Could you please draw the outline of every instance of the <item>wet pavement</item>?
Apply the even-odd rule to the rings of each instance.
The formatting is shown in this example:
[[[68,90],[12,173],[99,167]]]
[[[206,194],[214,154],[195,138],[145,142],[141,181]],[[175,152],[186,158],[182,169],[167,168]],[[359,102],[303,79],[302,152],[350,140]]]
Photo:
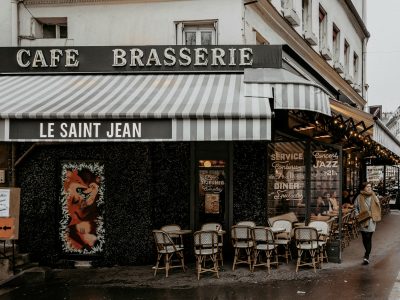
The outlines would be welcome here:
[[[0,299],[89,299],[93,300],[102,299],[267,299],[338,299],[388,299],[400,269],[400,235],[397,230],[400,226],[400,212],[392,211],[390,215],[385,216],[382,222],[378,224],[377,232],[373,235],[373,247],[371,255],[371,264],[367,266],[361,266],[363,251],[361,239],[352,240],[350,246],[344,249],[342,256],[342,263],[326,263],[315,273],[310,269],[302,269],[296,274],[294,262],[280,264],[278,269],[272,269],[270,276],[264,268],[259,268],[253,273],[243,266],[232,272],[231,265],[225,265],[219,279],[205,273],[198,282],[196,277],[193,263],[188,265],[188,269],[185,273],[178,269],[173,269],[168,279],[161,271],[155,278],[150,266],[99,268],[90,268],[59,270],[51,270],[50,277],[46,282],[0,289]],[[400,298],[392,295],[392,300]]]

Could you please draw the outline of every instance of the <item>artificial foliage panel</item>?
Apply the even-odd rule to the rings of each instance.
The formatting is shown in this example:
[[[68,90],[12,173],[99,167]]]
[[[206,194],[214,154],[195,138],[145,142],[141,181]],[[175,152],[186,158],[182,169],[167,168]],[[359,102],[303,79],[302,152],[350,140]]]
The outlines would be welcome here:
[[[266,224],[267,199],[267,170],[266,166],[267,156],[267,142],[234,142],[233,165],[233,224],[245,220],[249,220],[254,221],[258,224]]]
[[[179,224],[184,228],[189,228],[190,169],[190,143],[67,143],[59,144],[37,145],[17,167],[17,184],[21,189],[21,221],[19,245],[19,252],[29,252],[31,259],[45,265],[53,266],[75,257],[71,254],[65,255],[62,248],[59,229],[63,213],[60,203],[60,192],[63,188],[63,183],[60,178],[62,162],[96,161],[104,164],[104,216],[104,242],[102,252],[88,256],[94,265],[103,266],[153,264],[156,253],[152,233],[153,229],[172,222]],[[32,145],[18,142],[17,157],[21,157]],[[83,255],[78,254],[77,260]]]

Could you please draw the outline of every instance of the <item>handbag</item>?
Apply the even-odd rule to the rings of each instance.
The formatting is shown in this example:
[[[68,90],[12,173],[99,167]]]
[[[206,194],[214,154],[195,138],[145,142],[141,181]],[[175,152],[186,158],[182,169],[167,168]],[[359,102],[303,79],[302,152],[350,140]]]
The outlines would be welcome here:
[[[361,223],[366,221],[370,219],[371,218],[371,214],[368,210],[364,210],[360,212],[357,217],[358,222]]]

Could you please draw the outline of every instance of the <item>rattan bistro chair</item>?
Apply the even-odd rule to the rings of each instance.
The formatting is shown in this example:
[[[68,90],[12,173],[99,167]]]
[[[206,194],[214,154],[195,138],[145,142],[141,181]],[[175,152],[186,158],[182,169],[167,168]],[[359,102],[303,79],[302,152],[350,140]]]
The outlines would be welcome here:
[[[292,259],[292,255],[290,249],[290,245],[292,234],[292,224],[290,221],[286,220],[277,220],[273,222],[273,228],[284,228],[284,232],[283,232],[276,234],[275,238],[275,242],[279,247],[279,245],[283,246],[284,250],[284,255],[277,255],[279,256],[283,256],[285,259],[287,264],[290,256],[290,259]]]
[[[254,267],[259,266],[266,266],[268,270],[268,273],[270,273],[270,268],[271,264],[275,264],[278,268],[278,257],[276,252],[277,248],[274,238],[274,234],[271,229],[263,227],[254,227],[253,230],[254,254],[254,259],[252,267],[252,271],[254,271]],[[266,258],[266,262],[261,260],[261,256],[264,251]],[[275,257],[274,261],[270,262],[273,257]]]
[[[235,225],[240,225],[252,227],[252,228],[256,226],[255,222],[253,221],[241,221],[239,222]]]
[[[253,244],[252,231],[252,227],[241,225],[234,225],[231,229],[231,234],[232,242],[234,249],[234,260],[232,270],[235,270],[236,264],[248,264],[251,271],[252,269],[252,260]],[[245,254],[243,258],[242,259],[241,254]]]
[[[329,239],[330,230],[329,225],[327,222],[323,221],[311,221],[308,226],[316,228],[318,232],[319,237],[320,255],[320,262],[322,263],[325,259],[327,263],[328,261],[328,257],[326,249],[326,246]]]
[[[218,244],[218,235],[217,231],[211,231],[198,231],[194,233],[194,249],[196,260],[196,266],[198,281],[200,278],[200,274],[206,272],[211,272],[216,273],[218,279],[219,278],[218,267],[218,257],[220,252]],[[211,265],[207,265],[207,262],[211,262]]]
[[[172,231],[177,231],[181,230],[181,227],[179,225],[173,224],[168,224],[170,225],[165,225],[161,227],[161,230],[167,232],[172,239],[176,245],[179,245],[179,247],[184,248],[182,235],[181,235],[170,233]]]
[[[316,272],[316,266],[319,265],[319,259],[316,259],[316,255],[319,250],[319,240],[318,233],[316,228],[307,226],[308,227],[296,227],[294,230],[294,234],[295,238],[296,246],[298,250],[298,255],[296,267],[296,272],[298,272],[298,268],[302,266],[311,266],[314,268],[314,272]],[[311,262],[306,260],[306,253],[308,252],[311,258]]]
[[[170,269],[178,267],[182,267],[183,271],[185,272],[184,256],[182,247],[175,245],[175,244],[167,232],[160,230],[153,230],[153,234],[157,249],[157,260],[156,265],[152,268],[154,268],[154,276],[156,276],[157,270],[161,269],[165,269],[167,278]],[[173,265],[173,260],[174,254],[179,260],[181,265]],[[164,267],[160,267],[160,261],[163,256],[164,258]]]
[[[214,222],[210,222],[202,225],[201,228],[202,231],[209,231],[209,230],[218,232],[218,242],[219,252],[218,259],[220,260],[222,267],[223,265],[223,236],[220,232],[222,229],[222,225],[219,223]]]

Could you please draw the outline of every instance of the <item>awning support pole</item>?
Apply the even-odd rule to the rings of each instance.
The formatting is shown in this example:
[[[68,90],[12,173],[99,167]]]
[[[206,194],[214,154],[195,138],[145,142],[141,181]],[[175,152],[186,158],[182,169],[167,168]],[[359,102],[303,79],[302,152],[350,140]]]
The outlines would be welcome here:
[[[15,161],[16,153],[16,147],[14,141],[12,144],[11,162],[11,185],[12,187],[16,187],[16,174],[15,169],[16,165]]]

